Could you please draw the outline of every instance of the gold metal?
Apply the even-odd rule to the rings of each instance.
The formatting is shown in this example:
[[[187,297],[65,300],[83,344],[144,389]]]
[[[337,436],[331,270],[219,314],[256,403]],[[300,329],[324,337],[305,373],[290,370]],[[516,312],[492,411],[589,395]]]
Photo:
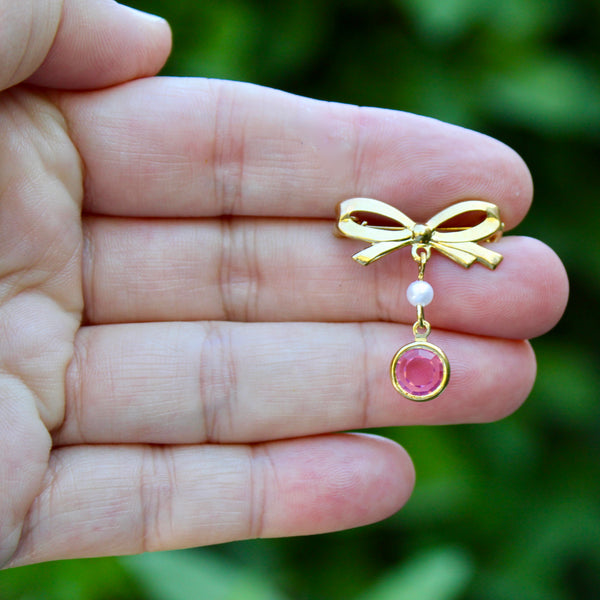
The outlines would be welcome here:
[[[366,265],[398,249],[409,245],[421,248],[433,248],[468,269],[476,260],[490,269],[495,269],[502,260],[502,255],[478,244],[478,242],[497,240],[501,235],[503,228],[498,207],[491,203],[479,200],[468,200],[460,202],[440,211],[424,224],[416,223],[395,207],[375,199],[365,198],[351,198],[340,203],[337,227],[337,232],[343,236],[368,242],[371,246],[355,254],[352,258],[361,264]],[[484,219],[475,226],[443,229],[442,225],[455,218],[473,212],[484,212]],[[378,218],[385,217],[399,226],[370,225],[365,217],[370,214]]]
[[[429,246],[425,247],[417,246],[412,247],[413,258],[419,262],[419,267],[418,280],[422,281],[424,279],[424,275],[426,264],[431,255],[431,249]]]
[[[402,247],[411,246],[412,257],[419,265],[418,280],[423,281],[426,266],[433,248],[467,269],[476,261],[491,269],[495,269],[502,260],[502,255],[478,244],[497,240],[501,237],[504,226],[500,218],[498,207],[488,202],[477,200],[466,200],[442,210],[425,223],[416,223],[399,210],[383,202],[368,198],[354,198],[340,202],[336,233],[343,236],[368,242],[372,245],[355,254],[352,258],[364,266]],[[414,341],[400,348],[393,357],[390,367],[390,375],[394,388],[408,399],[421,402],[436,398],[447,386],[450,375],[450,364],[442,349],[427,341],[432,326],[425,319],[423,306],[419,304],[417,308],[417,320],[413,326]],[[437,388],[425,395],[416,396],[401,387],[396,372],[397,365],[404,352],[420,348],[431,351],[440,359],[443,367],[442,377]],[[483,219],[477,225],[466,227],[441,227],[446,223],[458,217],[475,212],[483,213]],[[369,224],[368,214],[379,224],[383,218],[399,225]]]
[[[390,365],[390,375],[393,386],[397,391],[405,397],[413,401],[422,402],[434,399],[442,393],[446,387],[448,383],[450,375],[450,364],[446,355],[441,348],[426,341],[417,340],[400,348],[394,356]],[[438,387],[428,394],[418,396],[410,393],[401,387],[398,381],[396,373],[396,366],[402,355],[409,350],[420,348],[429,350],[436,354],[441,360],[443,367],[442,379]]]
[[[431,327],[429,323],[424,318],[424,309],[422,305],[417,305],[417,320],[413,326],[413,333],[416,341],[426,341],[431,331]]]

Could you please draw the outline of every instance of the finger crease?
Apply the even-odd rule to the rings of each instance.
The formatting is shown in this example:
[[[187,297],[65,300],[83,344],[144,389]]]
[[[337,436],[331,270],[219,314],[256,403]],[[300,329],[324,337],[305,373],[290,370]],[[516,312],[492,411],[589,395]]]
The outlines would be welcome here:
[[[221,209],[221,215],[232,215],[237,213],[242,202],[244,167],[244,126],[233,122],[237,112],[236,108],[235,97],[231,87],[218,81],[215,86],[215,110],[213,142],[213,169],[214,187],[217,199],[217,204]]]
[[[369,349],[373,346],[368,339],[367,328],[365,323],[358,323],[358,329],[360,337],[362,360],[362,371],[360,395],[359,402],[362,403],[361,429],[369,426],[370,419],[369,418],[370,408],[372,401],[372,387],[369,366]]]
[[[222,312],[224,316],[224,320],[232,320],[233,307],[232,290],[231,284],[232,280],[233,243],[233,226],[232,221],[229,217],[224,217],[220,220],[221,228],[221,248],[219,266],[219,286],[221,298]]]
[[[176,494],[177,483],[172,452],[165,448],[146,447],[143,452],[140,473],[139,495],[140,499],[140,544],[142,552],[153,551],[163,546],[162,539],[168,540],[174,529],[174,516],[172,512],[171,500]]]
[[[249,467],[250,479],[249,502],[249,525],[248,536],[250,539],[263,537],[264,533],[264,529],[266,505],[266,492],[267,470],[268,468],[274,475],[275,471],[272,460],[265,446],[261,445],[255,445],[249,447]]]
[[[200,391],[205,433],[205,441],[210,442],[217,442],[226,434],[223,430],[234,431],[236,407],[238,402],[237,371],[233,353],[234,343],[232,339],[232,329],[223,324],[209,323],[200,354]]]
[[[363,125],[363,121],[364,107],[354,107],[353,118],[352,122],[354,134],[354,161],[353,159],[354,189],[353,194],[360,194],[363,187],[364,144]]]

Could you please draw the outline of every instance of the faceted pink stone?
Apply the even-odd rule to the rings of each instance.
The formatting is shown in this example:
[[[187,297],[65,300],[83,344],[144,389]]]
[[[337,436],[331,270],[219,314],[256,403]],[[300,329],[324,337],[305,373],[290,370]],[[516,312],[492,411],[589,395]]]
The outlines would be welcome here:
[[[414,396],[425,396],[435,391],[442,384],[444,373],[444,366],[442,360],[437,354],[430,350],[425,348],[411,348],[402,354],[396,364],[396,376],[398,383],[403,390]]]

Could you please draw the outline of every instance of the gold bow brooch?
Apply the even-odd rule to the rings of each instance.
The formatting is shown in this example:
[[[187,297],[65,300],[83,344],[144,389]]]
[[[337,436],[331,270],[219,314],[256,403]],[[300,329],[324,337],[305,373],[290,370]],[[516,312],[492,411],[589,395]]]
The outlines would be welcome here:
[[[368,242],[372,245],[353,255],[353,259],[361,264],[366,265],[396,250],[409,245],[413,246],[413,257],[419,249],[434,249],[468,269],[476,260],[491,269],[495,269],[502,260],[502,255],[478,244],[478,242],[495,241],[501,236],[503,228],[498,207],[488,202],[477,200],[468,200],[460,202],[442,210],[424,224],[420,224],[415,222],[398,209],[378,200],[367,198],[351,198],[340,203],[337,230],[343,236]],[[484,220],[474,226],[441,228],[444,223],[471,212],[481,212],[485,214]],[[386,225],[369,225],[368,215],[372,215],[377,219],[384,218],[396,224],[390,226]]]

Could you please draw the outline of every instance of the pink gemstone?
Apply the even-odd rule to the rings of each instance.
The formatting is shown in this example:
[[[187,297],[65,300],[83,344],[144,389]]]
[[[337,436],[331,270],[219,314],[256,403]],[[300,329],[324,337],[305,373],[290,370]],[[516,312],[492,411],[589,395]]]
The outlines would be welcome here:
[[[414,396],[425,396],[432,393],[442,384],[444,373],[444,366],[440,357],[434,352],[425,348],[411,348],[402,354],[398,360],[396,366],[396,376],[398,383],[403,390]]]

